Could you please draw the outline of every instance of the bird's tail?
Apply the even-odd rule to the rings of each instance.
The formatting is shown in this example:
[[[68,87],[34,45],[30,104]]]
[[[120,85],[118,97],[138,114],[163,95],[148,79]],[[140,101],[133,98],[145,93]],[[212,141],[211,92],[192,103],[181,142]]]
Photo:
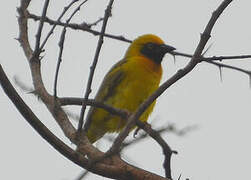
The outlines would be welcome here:
[[[87,134],[87,137],[91,143],[94,143],[95,142],[102,137],[103,137],[106,132],[105,130],[94,126],[91,126],[88,130],[86,136]]]

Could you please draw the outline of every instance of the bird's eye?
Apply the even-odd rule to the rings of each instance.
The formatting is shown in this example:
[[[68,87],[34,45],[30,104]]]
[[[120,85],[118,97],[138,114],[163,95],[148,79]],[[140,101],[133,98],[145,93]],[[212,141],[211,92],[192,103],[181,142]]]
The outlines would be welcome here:
[[[153,50],[154,49],[154,45],[152,43],[148,43],[147,46],[147,47],[149,50]]]

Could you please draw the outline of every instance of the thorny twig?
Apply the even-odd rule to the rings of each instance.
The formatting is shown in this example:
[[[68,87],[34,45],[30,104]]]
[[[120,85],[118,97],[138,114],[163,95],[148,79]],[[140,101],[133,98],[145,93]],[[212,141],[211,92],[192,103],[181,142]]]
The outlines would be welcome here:
[[[219,68],[222,67],[239,71],[244,73],[248,75],[251,75],[251,71],[247,70],[237,67],[221,63],[215,62],[216,61],[230,60],[241,59],[246,59],[251,58],[251,55],[241,55],[237,56],[222,56],[204,57],[199,57],[198,60],[201,61],[218,66]],[[172,54],[175,58],[175,56],[179,56],[191,58],[193,57],[193,55],[179,52],[175,51],[174,51],[169,54]]]
[[[80,30],[88,32],[96,36],[101,34],[101,32],[94,30],[92,30],[90,24],[92,23],[81,23],[83,24],[69,23],[69,24],[54,20],[51,19],[47,17],[45,18],[45,22],[49,23],[51,25],[56,25],[63,26],[76,30]],[[107,37],[112,39],[119,40],[125,42],[130,43],[133,41],[131,40],[130,40],[121,35],[116,35],[104,33],[104,37]],[[32,19],[36,21],[39,21],[41,18],[41,16],[38,16],[34,14],[30,13],[28,14],[28,18]]]

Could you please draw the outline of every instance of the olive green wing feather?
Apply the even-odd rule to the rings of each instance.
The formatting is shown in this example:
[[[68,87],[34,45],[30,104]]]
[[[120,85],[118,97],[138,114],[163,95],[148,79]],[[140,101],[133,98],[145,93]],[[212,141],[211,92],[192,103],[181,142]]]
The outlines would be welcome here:
[[[96,101],[106,103],[109,98],[113,96],[116,92],[116,90],[121,81],[124,79],[125,75],[121,67],[125,62],[126,64],[126,60],[121,60],[113,66],[110,70],[106,75],[99,89],[95,98]],[[92,143],[101,137],[107,132],[104,131],[106,130],[101,127],[99,127],[103,124],[99,122],[102,121],[104,122],[109,119],[112,115],[108,113],[101,118],[103,119],[94,119],[94,114],[101,108],[91,107],[87,115],[86,122],[90,122],[89,123],[85,125],[85,129],[88,130],[87,136]]]
[[[121,67],[125,62],[126,64],[126,60],[122,60],[120,61],[114,65],[106,75],[99,89],[95,98],[95,100],[100,101],[98,102],[103,102],[105,103],[107,99],[112,96],[115,92],[116,88],[120,83],[123,79],[124,75],[124,73],[121,69]]]

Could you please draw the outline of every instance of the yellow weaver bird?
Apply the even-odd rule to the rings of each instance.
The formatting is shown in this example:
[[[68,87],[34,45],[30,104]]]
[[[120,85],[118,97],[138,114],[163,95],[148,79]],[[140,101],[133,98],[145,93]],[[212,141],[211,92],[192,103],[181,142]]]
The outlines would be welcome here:
[[[106,74],[95,98],[95,100],[117,108],[128,110],[130,112],[135,112],[141,103],[149,97],[159,86],[162,74],[161,62],[165,54],[176,49],[168,45],[165,45],[163,40],[156,36],[151,34],[147,34],[139,37],[132,42],[127,51],[124,58],[113,66],[110,71]],[[127,122],[116,115],[113,115],[106,111],[100,108],[91,107],[88,113],[86,121],[92,121],[87,131],[87,136],[90,142],[93,143],[102,137],[105,133],[120,132]],[[154,101],[140,117],[140,121],[146,122],[150,114],[153,110],[155,103]]]

